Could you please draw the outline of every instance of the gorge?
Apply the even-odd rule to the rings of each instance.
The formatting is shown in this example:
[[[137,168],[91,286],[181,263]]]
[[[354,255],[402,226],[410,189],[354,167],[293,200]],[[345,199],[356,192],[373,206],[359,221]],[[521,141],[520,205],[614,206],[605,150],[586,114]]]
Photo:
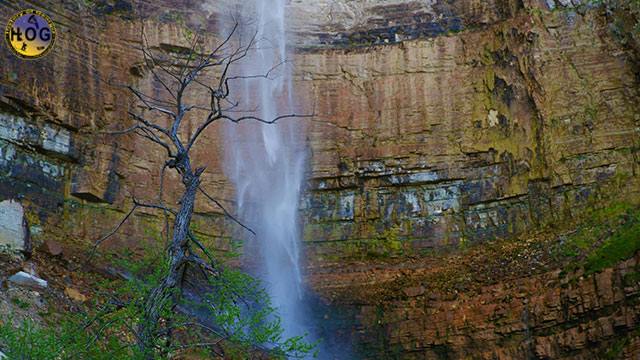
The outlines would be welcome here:
[[[232,23],[228,14],[253,5],[274,48],[241,64],[261,73],[286,59],[269,81],[251,80],[237,84],[237,93],[246,100],[244,111],[258,109],[264,118],[290,113],[314,115],[297,121],[287,119],[277,125],[218,123],[205,134],[192,156],[208,167],[201,182],[222,204],[258,234],[254,239],[213,204],[197,202],[192,222],[193,232],[220,255],[233,253],[244,239],[243,255],[230,261],[230,266],[245,266],[271,287],[272,303],[291,312],[282,314],[286,335],[307,331],[334,351],[329,358],[382,359],[634,359],[640,357],[640,294],[638,138],[640,119],[639,12],[633,1],[495,0],[374,0],[277,0],[262,10],[263,2],[172,0],[0,1],[1,20],[32,6],[50,15],[59,35],[51,54],[34,61],[21,60],[2,47],[0,61],[0,246],[30,254],[30,260],[0,259],[0,282],[31,263],[49,286],[47,291],[24,293],[7,286],[0,288],[0,315],[33,313],[39,323],[57,322],[54,314],[74,311],[98,298],[92,277],[122,275],[116,264],[125,250],[140,258],[163,230],[163,214],[142,208],[103,247],[90,276],[76,270],[95,241],[111,231],[127,213],[132,199],[154,200],[165,154],[129,135],[115,139],[104,131],[129,126],[130,93],[112,84],[133,84],[150,95],[162,90],[140,53],[142,23],[151,49],[171,55],[189,50],[188,29],[204,29],[203,45],[210,48],[221,42]],[[180,184],[177,175],[166,173],[167,203],[176,204]],[[206,93],[192,93],[193,101],[207,102]],[[184,124],[185,134],[195,130],[191,119]],[[278,288],[273,279],[288,279]]]

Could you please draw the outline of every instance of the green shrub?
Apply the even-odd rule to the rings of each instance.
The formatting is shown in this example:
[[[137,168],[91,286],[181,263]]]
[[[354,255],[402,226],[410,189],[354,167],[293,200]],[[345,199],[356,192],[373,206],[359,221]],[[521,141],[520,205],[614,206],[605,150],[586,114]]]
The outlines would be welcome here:
[[[614,266],[618,262],[631,258],[640,248],[640,212],[636,210],[630,216],[624,225],[620,228],[600,246],[586,258],[585,269],[587,273],[592,273],[600,271],[608,267]]]
[[[268,351],[271,358],[303,358],[315,350],[316,345],[307,343],[302,335],[286,339],[282,338],[283,331],[276,310],[271,306],[269,297],[259,281],[240,271],[225,267],[220,267],[218,274],[191,280],[199,283],[199,287],[209,289],[202,292],[196,300],[191,300],[184,297],[178,299],[178,305],[192,313],[196,313],[207,318],[211,325],[207,326],[197,325],[198,319],[193,316],[177,313],[172,309],[164,307],[161,311],[165,329],[171,322],[172,332],[180,335],[169,340],[167,336],[159,336],[156,340],[156,353],[161,359],[184,349],[200,350],[211,355],[219,355],[223,353],[225,359],[247,359],[254,351]],[[133,344],[135,337],[134,329],[137,329],[143,316],[146,299],[154,288],[163,280],[168,268],[168,258],[162,248],[146,247],[141,257],[131,253],[112,257],[111,261],[131,275],[129,280],[104,280],[99,286],[105,297],[112,297],[119,300],[118,304],[104,304],[97,306],[102,311],[95,315],[93,328],[100,328],[104,327],[125,335]]]
[[[121,359],[140,359],[133,348],[128,347],[115,337],[103,337],[99,339],[94,338],[92,333],[77,322],[71,321],[66,321],[56,328],[39,326],[30,320],[25,320],[19,326],[14,327],[11,321],[0,324],[0,347],[7,357],[12,360],[26,359],[43,360],[90,359],[100,360]]]

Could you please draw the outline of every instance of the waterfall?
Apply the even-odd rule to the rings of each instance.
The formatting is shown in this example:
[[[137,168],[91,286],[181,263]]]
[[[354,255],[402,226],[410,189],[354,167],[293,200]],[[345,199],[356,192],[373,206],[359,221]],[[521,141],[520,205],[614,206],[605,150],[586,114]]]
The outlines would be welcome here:
[[[226,171],[236,190],[237,209],[239,217],[256,232],[255,238],[246,236],[245,253],[246,259],[256,267],[252,272],[262,280],[281,319],[285,338],[310,332],[305,316],[299,244],[300,233],[298,212],[304,177],[306,150],[304,139],[304,128],[299,118],[281,120],[273,125],[252,121],[226,125],[225,162]],[[278,116],[293,113],[295,105],[293,100],[290,65],[281,63],[287,59],[287,42],[285,28],[285,0],[250,0],[241,2],[240,34],[245,45],[250,37],[256,34],[256,49],[250,52],[235,70],[235,75],[251,76],[269,74],[269,79],[261,78],[243,79],[233,82],[232,96],[244,113],[270,120]]]

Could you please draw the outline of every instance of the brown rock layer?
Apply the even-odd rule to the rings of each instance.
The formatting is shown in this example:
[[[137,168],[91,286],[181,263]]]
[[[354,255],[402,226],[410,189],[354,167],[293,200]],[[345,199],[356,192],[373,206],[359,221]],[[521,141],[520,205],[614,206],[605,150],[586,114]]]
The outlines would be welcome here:
[[[326,264],[351,264],[354,257],[373,267],[380,257],[417,256],[431,250],[451,249],[553,227],[579,217],[590,207],[620,200],[638,202],[638,143],[639,103],[637,38],[628,34],[629,20],[616,25],[604,8],[573,7],[569,1],[311,1],[291,2],[293,38],[301,45],[295,52],[295,83],[303,109],[318,115],[306,125],[310,151],[309,186],[301,207],[310,278],[327,270]],[[184,48],[184,26],[198,24],[206,26],[214,44],[216,24],[231,6],[229,2],[210,2],[48,1],[1,2],[0,18],[6,19],[23,7],[38,7],[55,20],[59,35],[54,51],[41,60],[26,62],[15,57],[4,47],[0,51],[0,201],[16,199],[23,207],[35,249],[48,239],[60,244],[65,257],[85,248],[112,228],[131,206],[130,194],[147,201],[156,197],[163,152],[129,135],[115,139],[104,131],[126,128],[131,98],[119,85],[132,84],[152,94],[161,88],[144,69],[141,53],[134,48],[141,46],[139,14],[149,15],[144,29],[154,50],[169,52]],[[451,301],[416,284],[401,290],[390,302],[361,302],[359,325],[366,334],[362,344],[384,344],[377,352],[404,358],[515,357],[530,356],[587,358],[614,343],[617,335],[629,336],[624,353],[636,357],[640,342],[634,334],[637,314],[637,286],[623,286],[621,279],[637,259],[566,285],[557,270],[481,288],[480,295],[463,294]],[[195,156],[209,169],[203,184],[232,208],[233,189],[222,172],[223,139],[218,126],[206,136]],[[162,222],[158,214],[143,212],[135,216],[107,246],[144,250],[144,244],[157,238]],[[222,249],[226,246],[234,229],[217,208],[202,203],[194,220],[197,232]],[[357,279],[365,285],[383,282],[395,273],[387,269]],[[175,199],[176,176],[168,176],[168,196]],[[335,270],[335,283],[344,283],[350,276]],[[328,297],[328,289],[314,282],[320,294]],[[195,118],[185,122],[185,132],[192,131]],[[325,14],[312,22],[310,13]]]
[[[637,344],[640,340],[638,330],[640,285],[636,280],[639,256],[587,277],[583,272],[562,273],[558,270],[523,278],[509,279],[468,292],[443,292],[435,290],[430,283],[406,285],[401,291],[382,297],[377,289],[394,287],[393,283],[405,281],[427,270],[419,267],[401,269],[390,267],[380,267],[375,270],[362,268],[347,273],[343,270],[335,269],[337,274],[331,275],[330,292],[344,292],[345,300],[353,296],[358,299],[355,303],[343,302],[343,306],[353,306],[359,325],[355,331],[363,358],[444,359],[585,359],[604,358],[636,359],[640,354]]]
[[[575,13],[559,12],[537,16],[522,15],[480,31],[360,50],[328,50],[301,54],[297,64],[300,88],[308,88],[317,110],[309,133],[313,154],[311,191],[305,204],[306,216],[305,237],[315,255],[333,259],[359,253],[376,246],[372,239],[389,230],[412,249],[434,248],[513,235],[579,216],[588,202],[602,195],[600,189],[613,185],[605,195],[633,201],[637,196],[636,160],[638,97],[636,66],[628,52],[609,36],[607,22],[594,11],[582,16]]]

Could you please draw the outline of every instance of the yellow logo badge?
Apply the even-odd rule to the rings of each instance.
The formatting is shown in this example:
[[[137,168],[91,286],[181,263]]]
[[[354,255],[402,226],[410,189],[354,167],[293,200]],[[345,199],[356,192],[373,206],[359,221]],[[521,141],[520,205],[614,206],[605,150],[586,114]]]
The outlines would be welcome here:
[[[37,10],[31,9],[26,9],[18,13],[12,17],[7,25],[5,32],[5,38],[9,47],[14,54],[24,59],[33,59],[41,57],[45,55],[52,49],[55,42],[56,34],[55,28],[51,19],[45,14]]]

